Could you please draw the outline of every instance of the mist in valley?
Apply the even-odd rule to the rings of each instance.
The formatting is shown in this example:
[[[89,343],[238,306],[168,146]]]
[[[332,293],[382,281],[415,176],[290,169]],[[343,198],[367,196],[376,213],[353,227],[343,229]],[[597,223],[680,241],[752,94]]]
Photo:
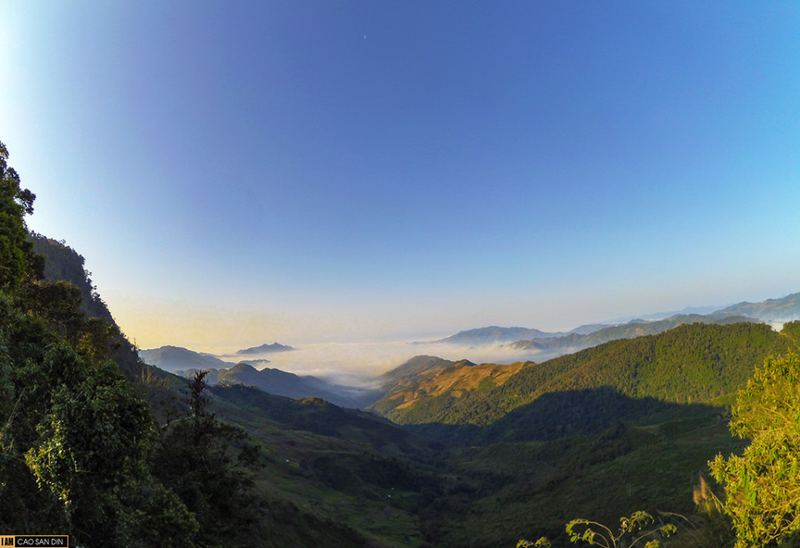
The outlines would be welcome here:
[[[251,362],[258,370],[267,367],[279,369],[299,375],[311,375],[339,385],[367,388],[379,388],[381,383],[379,376],[405,363],[414,356],[429,355],[455,361],[465,359],[477,364],[484,363],[506,364],[521,361],[538,361],[554,356],[529,350],[521,351],[502,344],[468,347],[436,342],[404,341],[381,341],[377,342],[352,342],[344,343],[328,342],[295,346],[295,351],[248,356],[246,361]],[[269,363],[260,362],[252,363],[257,359],[267,359]]]

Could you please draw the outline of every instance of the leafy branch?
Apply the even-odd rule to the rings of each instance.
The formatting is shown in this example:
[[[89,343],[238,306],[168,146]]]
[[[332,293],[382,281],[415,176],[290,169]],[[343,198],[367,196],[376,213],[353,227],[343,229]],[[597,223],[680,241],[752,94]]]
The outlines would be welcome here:
[[[624,546],[628,548],[633,548],[648,537],[658,536],[666,539],[678,531],[674,524],[667,524],[657,527],[648,527],[656,521],[651,515],[643,511],[636,511],[629,517],[621,517],[619,532],[615,534],[611,529],[601,523],[584,519],[575,519],[566,524],[566,531],[570,536],[570,542],[575,543],[583,542],[591,546],[600,546],[604,548],[620,548]],[[525,540],[518,541],[517,548],[549,548],[553,545],[547,538],[543,537],[534,542]],[[644,544],[644,548],[659,548],[663,546],[657,537]],[[629,541],[623,544],[625,540]]]

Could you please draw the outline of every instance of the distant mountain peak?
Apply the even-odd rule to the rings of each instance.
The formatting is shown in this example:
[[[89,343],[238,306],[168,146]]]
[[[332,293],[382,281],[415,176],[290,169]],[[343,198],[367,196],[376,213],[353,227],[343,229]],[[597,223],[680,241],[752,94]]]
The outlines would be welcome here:
[[[234,354],[239,355],[253,355],[269,353],[283,352],[296,350],[293,347],[275,342],[271,344],[266,343],[259,346],[239,350]]]
[[[709,316],[720,317],[736,315],[753,317],[762,321],[775,322],[784,322],[800,319],[800,293],[793,293],[781,298],[774,299],[770,299],[760,302],[752,303],[745,301],[739,303],[714,312]]]
[[[565,335],[562,333],[553,333],[545,332],[540,330],[521,327],[509,327],[490,326],[486,327],[462,331],[450,336],[434,342],[454,344],[481,346],[513,342],[525,339],[526,340],[549,338]]]

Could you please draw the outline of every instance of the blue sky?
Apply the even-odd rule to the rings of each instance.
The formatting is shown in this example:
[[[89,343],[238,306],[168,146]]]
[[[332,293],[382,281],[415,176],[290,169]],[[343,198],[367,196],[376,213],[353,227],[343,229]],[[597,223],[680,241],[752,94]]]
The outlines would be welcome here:
[[[622,316],[775,297],[799,291],[800,117],[800,5],[795,2],[430,2],[424,1],[260,2],[5,1],[0,6],[0,134],[25,185],[38,195],[30,228],[66,242],[85,256],[99,290],[123,328],[142,348],[170,344],[200,348],[286,342],[426,336],[493,324],[560,329]]]

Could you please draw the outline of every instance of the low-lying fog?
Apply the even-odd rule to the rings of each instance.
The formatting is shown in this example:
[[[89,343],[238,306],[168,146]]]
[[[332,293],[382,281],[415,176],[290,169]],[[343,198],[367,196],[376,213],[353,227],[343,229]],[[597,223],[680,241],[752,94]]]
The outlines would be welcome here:
[[[312,375],[339,384],[369,387],[375,383],[375,377],[400,365],[417,355],[429,355],[451,360],[467,359],[475,363],[512,363],[517,361],[536,360],[535,352],[515,350],[506,346],[498,345],[478,347],[471,347],[431,342],[385,342],[374,342],[324,343],[297,345],[295,351],[250,355],[246,357],[229,354],[219,354],[225,361],[267,359],[269,363],[254,364],[258,368],[271,367],[301,375]]]

